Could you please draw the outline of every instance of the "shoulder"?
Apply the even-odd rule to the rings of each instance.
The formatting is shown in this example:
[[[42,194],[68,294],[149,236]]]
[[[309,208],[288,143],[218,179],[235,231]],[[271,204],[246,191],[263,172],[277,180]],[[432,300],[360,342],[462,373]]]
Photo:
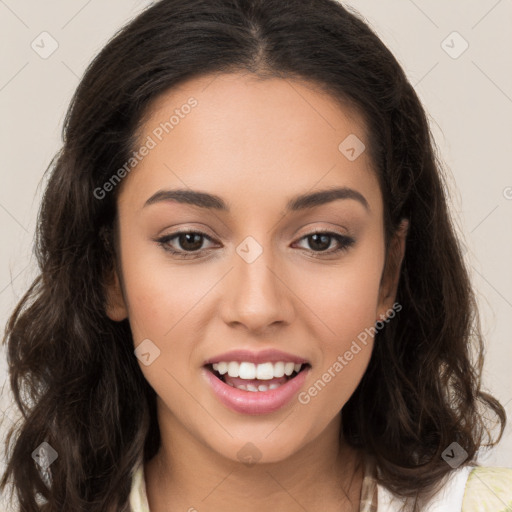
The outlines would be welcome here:
[[[462,466],[448,474],[435,494],[424,500],[420,503],[422,512],[508,512],[512,511],[512,469],[491,467],[469,466]],[[394,512],[408,509],[410,505],[407,500],[399,498],[383,487],[379,485],[378,506],[378,512]]]
[[[512,468],[492,467],[474,467],[470,473],[467,480],[462,507],[462,512],[504,512],[512,510]]]

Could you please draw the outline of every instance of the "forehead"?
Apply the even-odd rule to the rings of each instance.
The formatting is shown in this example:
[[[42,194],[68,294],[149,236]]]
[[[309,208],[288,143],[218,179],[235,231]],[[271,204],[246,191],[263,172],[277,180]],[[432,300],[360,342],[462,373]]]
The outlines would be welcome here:
[[[366,196],[369,202],[380,205],[380,192],[368,150],[363,149],[367,142],[366,128],[357,112],[343,105],[311,83],[279,78],[259,79],[251,74],[234,73],[207,75],[187,81],[163,94],[150,106],[138,132],[138,148],[145,145],[151,148],[124,181],[122,196],[130,198],[130,203],[141,205],[150,195],[163,188],[189,188],[211,192],[224,197],[231,193],[241,200],[261,198],[279,200],[310,189],[343,186],[357,189]],[[347,157],[346,149],[356,148],[356,159]]]

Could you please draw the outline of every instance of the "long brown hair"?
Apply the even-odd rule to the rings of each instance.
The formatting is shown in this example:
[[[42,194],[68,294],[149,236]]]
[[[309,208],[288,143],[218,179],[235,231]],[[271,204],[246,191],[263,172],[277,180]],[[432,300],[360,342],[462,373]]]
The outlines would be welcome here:
[[[483,418],[490,411],[495,415],[500,437],[505,423],[504,409],[494,398],[481,391],[482,341],[474,296],[447,207],[442,171],[423,106],[397,61],[366,23],[335,0],[160,0],[122,29],[94,59],[80,82],[65,119],[62,148],[48,168],[48,180],[38,219],[36,252],[40,273],[10,316],[4,341],[7,345],[11,388],[24,418],[7,438],[8,464],[0,488],[12,480],[22,511],[77,511],[98,512],[127,510],[132,472],[141,453],[147,461],[156,453],[160,442],[154,392],[144,378],[133,353],[133,342],[128,321],[113,322],[105,315],[105,280],[112,272],[114,261],[112,234],[116,210],[117,189],[100,198],[94,192],[128,161],[135,148],[137,130],[152,101],[185,80],[211,72],[247,71],[264,77],[303,78],[358,110],[368,127],[370,152],[384,199],[385,234],[388,241],[404,217],[411,221],[396,299],[402,307],[396,318],[378,332],[370,364],[358,388],[343,409],[344,436],[354,446],[374,456],[381,471],[380,482],[402,496],[414,496],[431,488],[452,470],[440,455],[454,440],[467,451],[469,464],[480,445],[497,443]],[[52,483],[45,482],[31,454],[44,441],[59,454],[51,466]]]

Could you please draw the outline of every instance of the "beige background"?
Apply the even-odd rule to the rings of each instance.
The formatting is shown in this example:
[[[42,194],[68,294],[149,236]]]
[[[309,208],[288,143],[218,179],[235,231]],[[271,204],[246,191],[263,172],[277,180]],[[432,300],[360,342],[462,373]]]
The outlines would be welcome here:
[[[400,61],[428,111],[436,140],[443,158],[451,172],[453,213],[469,248],[466,253],[478,293],[484,330],[488,343],[484,383],[502,402],[512,417],[512,342],[508,320],[512,313],[512,171],[512,64],[509,56],[512,42],[512,3],[508,0],[372,0],[354,0],[344,3],[358,10]],[[151,2],[140,0],[54,0],[42,2],[34,0],[0,0],[0,29],[2,36],[0,82],[1,134],[0,226],[2,242],[0,253],[0,324],[4,326],[8,315],[35,275],[34,259],[30,257],[36,217],[41,195],[40,181],[44,170],[60,145],[60,134],[66,107],[86,66],[118,28]],[[508,426],[505,438],[497,449],[483,458],[484,463],[512,467],[512,429]],[[58,44],[57,50],[45,60],[30,47],[45,37],[45,48],[51,48],[50,36],[39,36],[46,30]],[[0,405],[0,414],[8,423],[16,417],[9,396],[4,392]],[[0,354],[0,387],[6,380],[5,354]]]

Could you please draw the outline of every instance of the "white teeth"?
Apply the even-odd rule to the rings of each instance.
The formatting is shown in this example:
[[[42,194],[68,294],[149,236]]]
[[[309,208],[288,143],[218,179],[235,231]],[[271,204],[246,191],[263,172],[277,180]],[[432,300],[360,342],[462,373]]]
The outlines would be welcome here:
[[[278,362],[273,365],[274,367],[274,377],[283,377],[284,375],[285,363],[281,362]]]
[[[268,362],[260,364],[255,364],[250,362],[224,361],[212,364],[213,369],[221,375],[227,374],[231,377],[237,377],[249,380],[255,379],[262,380],[270,380],[274,378],[279,378],[285,375],[290,376],[294,371],[298,373],[301,369],[303,365],[299,363],[287,362],[276,362],[274,363]]]
[[[273,378],[274,378],[273,368],[273,364],[269,362],[267,363],[259,364],[257,365],[256,374],[256,378],[260,380],[269,380]]]
[[[255,364],[248,362],[241,362],[239,368],[239,377],[243,379],[255,379],[256,377],[256,368]]]
[[[246,384],[248,385],[241,384],[234,386],[231,383],[231,386],[241,390],[253,392],[266,392],[266,391],[275,389],[281,386],[279,385],[281,384],[272,384],[269,386],[263,384],[256,386],[255,386],[251,384]]]
[[[294,369],[295,366],[293,362],[287,362],[284,367],[285,375],[289,376],[293,373]]]
[[[239,375],[239,363],[235,361],[232,361],[228,363],[228,375],[231,377],[238,377]]]
[[[224,375],[228,370],[228,366],[226,362],[220,362],[213,364],[213,366],[214,370],[218,371],[221,375]],[[217,367],[217,368],[215,367],[216,365]]]

